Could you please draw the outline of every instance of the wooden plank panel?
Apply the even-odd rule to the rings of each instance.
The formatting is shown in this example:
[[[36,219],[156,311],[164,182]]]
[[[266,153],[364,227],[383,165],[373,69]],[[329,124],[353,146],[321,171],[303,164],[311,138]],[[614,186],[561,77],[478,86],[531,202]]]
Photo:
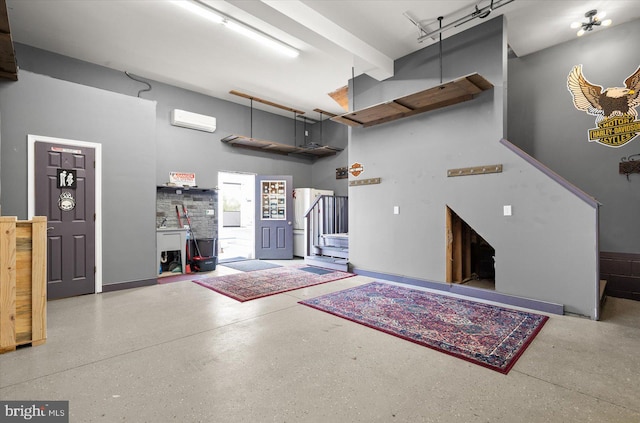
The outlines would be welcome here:
[[[9,351],[15,349],[16,338],[15,334],[16,304],[16,251],[15,247],[16,237],[16,217],[0,217],[0,323],[0,352]]]
[[[349,110],[348,86],[344,86],[328,94],[334,101],[336,101],[347,113]]]
[[[381,119],[391,115],[397,115],[399,114],[396,108],[392,107],[387,103],[383,103],[364,109],[358,111],[352,112],[343,116],[346,118],[356,121],[361,122],[366,125],[367,123]]]
[[[462,257],[463,261],[462,268],[463,266],[462,278],[461,280],[463,281],[471,277],[472,272],[471,265],[471,260],[472,256],[471,249],[471,228],[465,223],[463,226],[463,250]]]
[[[414,110],[414,108],[404,104],[402,104],[397,100],[387,103],[390,107],[396,110],[400,113],[405,113]]]
[[[17,73],[7,72],[0,70],[0,78],[8,79],[10,80],[17,81],[18,79]]]
[[[446,229],[446,273],[445,280],[448,284],[453,282],[453,240],[452,217],[452,211],[447,205],[446,210],[446,220],[445,225]]]
[[[493,84],[480,75],[476,73],[469,75],[466,78],[473,83],[482,90],[485,91],[490,89],[493,88]]]
[[[255,101],[259,102],[263,104],[282,109],[283,110],[298,114],[304,114],[305,112],[287,106],[281,105],[277,103],[254,96],[240,92],[235,90],[232,90],[228,93],[238,96]]]
[[[336,116],[330,119],[333,121],[347,125],[353,127],[363,127],[362,122],[357,121],[350,118],[346,116],[340,115],[342,116]]]
[[[315,148],[305,148],[269,141],[235,135],[231,135],[220,140],[234,147],[238,147],[253,150],[285,155],[293,154],[309,158],[317,158],[331,156],[344,149],[334,147],[322,146]]]
[[[456,215],[454,215],[452,221],[453,243],[453,260],[452,282],[460,283],[463,279],[462,274],[463,261],[462,254],[463,256],[462,235],[462,222],[460,218]]]
[[[47,288],[46,273],[47,265],[46,261],[47,229],[47,218],[44,216],[35,216],[32,220],[32,282],[32,344],[37,345],[43,343],[47,337]]]
[[[15,240],[16,252],[16,338],[15,340],[17,345],[25,344],[30,342],[32,338],[32,263],[31,257],[32,253],[31,222],[18,221],[16,225],[16,236]]]
[[[323,109],[315,108],[314,111],[326,116],[330,118],[333,117],[338,116],[330,112],[322,110]]]
[[[373,120],[362,125],[364,127],[368,127],[377,125],[407,117],[424,113],[429,111],[434,110],[455,104],[461,102],[466,101],[472,99],[465,97],[458,96],[451,99],[437,103],[432,103],[422,107],[416,109],[409,112],[390,115],[384,117],[377,120]]]
[[[299,150],[299,148],[294,146],[277,143],[270,141],[234,135],[220,140],[235,147],[245,147],[257,150],[268,151],[273,153],[286,154]]]
[[[337,154],[337,151],[342,151],[341,149],[339,150],[334,149],[336,148],[324,146],[323,147],[307,150],[305,150],[309,153],[314,155],[318,157],[323,157],[335,155]]]
[[[352,122],[358,122],[364,127],[372,126],[423,113],[473,99],[479,93],[493,87],[491,83],[476,73],[418,92],[359,110],[333,117],[331,120],[351,126],[359,126]]]
[[[232,147],[246,149],[256,151],[265,152],[264,148],[260,147],[257,147],[249,145],[238,143],[233,143],[235,144],[230,144]],[[280,151],[275,150],[271,150],[270,153],[277,154],[285,155],[289,153],[284,153]]]
[[[430,105],[436,103],[452,99],[467,93],[459,89],[452,83],[448,83],[440,86],[419,92],[397,99],[398,102],[406,105],[412,109],[419,109]]]
[[[447,169],[447,176],[450,177],[462,176],[477,175],[495,173],[501,173],[503,169],[503,164],[496,164],[494,165],[490,165],[478,166],[463,168]]]
[[[15,73],[17,69],[17,67],[14,48],[10,34],[0,33],[0,69],[6,72]]]
[[[6,3],[6,0],[0,0],[0,77],[3,78],[13,80],[17,80],[17,73],[18,71],[16,58],[12,40],[10,33],[10,28]]]
[[[237,135],[233,135],[222,139],[221,141],[227,143],[234,145],[244,145],[253,147],[257,147],[261,148],[269,146],[273,142],[262,140]]]
[[[349,186],[359,186],[368,185],[379,184],[381,183],[381,179],[382,178],[379,177],[375,178],[362,179],[354,180],[350,180],[349,182]]]
[[[6,2],[6,0],[0,0],[0,33],[10,33],[10,29],[8,16],[8,12]]]
[[[483,90],[467,78],[463,78],[465,79],[458,80],[454,82],[454,86],[458,89],[470,94],[478,94],[483,91]]]
[[[295,146],[277,143],[272,143],[269,145],[264,147],[265,150],[270,150],[268,151],[275,150],[285,153],[289,153],[296,152],[301,150],[301,148]]]

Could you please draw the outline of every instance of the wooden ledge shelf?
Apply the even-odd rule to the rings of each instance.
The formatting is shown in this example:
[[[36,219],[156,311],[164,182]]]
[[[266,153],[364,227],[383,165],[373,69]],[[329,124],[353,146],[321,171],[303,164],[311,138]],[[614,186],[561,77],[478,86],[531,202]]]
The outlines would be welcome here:
[[[7,6],[5,0],[0,0],[0,78],[7,79],[14,81],[18,81],[18,68],[14,48],[12,37],[10,31]]]
[[[284,155],[288,155],[297,156],[309,159],[315,159],[332,156],[343,150],[342,148],[328,146],[306,147],[300,147],[264,140],[237,135],[230,135],[220,140],[222,142],[230,145],[233,147],[241,148]]]
[[[477,73],[474,73],[449,82],[415,93],[389,101],[331,118],[333,121],[354,127],[370,127],[423,113],[470,100],[482,92],[493,88],[493,84]]]

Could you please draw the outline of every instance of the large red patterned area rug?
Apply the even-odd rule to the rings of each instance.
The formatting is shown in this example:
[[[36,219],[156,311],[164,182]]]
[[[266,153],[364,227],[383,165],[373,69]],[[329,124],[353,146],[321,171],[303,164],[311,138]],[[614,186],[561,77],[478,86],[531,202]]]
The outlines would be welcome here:
[[[524,351],[542,328],[548,317],[523,311],[519,311],[472,301],[379,282],[372,283],[302,301],[300,303],[413,342],[451,355],[502,373],[506,375]]]
[[[355,275],[345,272],[328,270],[303,266],[284,266],[280,267],[208,278],[193,280],[195,283],[242,302],[315,285],[350,277]]]

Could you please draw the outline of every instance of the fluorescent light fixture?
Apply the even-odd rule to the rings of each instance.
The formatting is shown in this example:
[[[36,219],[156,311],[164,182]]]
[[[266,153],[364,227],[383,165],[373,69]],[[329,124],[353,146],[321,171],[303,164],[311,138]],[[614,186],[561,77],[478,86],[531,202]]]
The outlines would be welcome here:
[[[198,1],[182,0],[172,0],[171,2],[176,5],[181,7],[190,12],[216,23],[222,24],[233,31],[260,43],[265,46],[269,47],[287,56],[294,58],[299,55],[299,51],[285,43],[266,34],[242,22],[235,20],[212,8],[205,4]]]
[[[228,20],[224,23],[226,27],[232,30],[256,41],[281,53],[293,58],[297,57],[299,55],[299,51],[273,38],[254,29],[236,22]]]
[[[221,15],[214,13],[212,9],[207,8],[200,3],[195,3],[190,1],[182,0],[173,0],[170,2],[190,12],[206,19],[215,23],[219,24],[223,23],[224,19]]]

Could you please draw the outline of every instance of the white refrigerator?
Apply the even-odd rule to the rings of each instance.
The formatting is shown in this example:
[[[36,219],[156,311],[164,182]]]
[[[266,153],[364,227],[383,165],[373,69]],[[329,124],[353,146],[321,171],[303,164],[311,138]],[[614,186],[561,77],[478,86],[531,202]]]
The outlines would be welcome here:
[[[293,202],[294,210],[293,233],[293,252],[294,256],[305,257],[305,241],[306,237],[305,230],[305,213],[317,197],[323,195],[334,195],[334,192],[330,190],[322,190],[311,188],[296,188],[294,191]]]

